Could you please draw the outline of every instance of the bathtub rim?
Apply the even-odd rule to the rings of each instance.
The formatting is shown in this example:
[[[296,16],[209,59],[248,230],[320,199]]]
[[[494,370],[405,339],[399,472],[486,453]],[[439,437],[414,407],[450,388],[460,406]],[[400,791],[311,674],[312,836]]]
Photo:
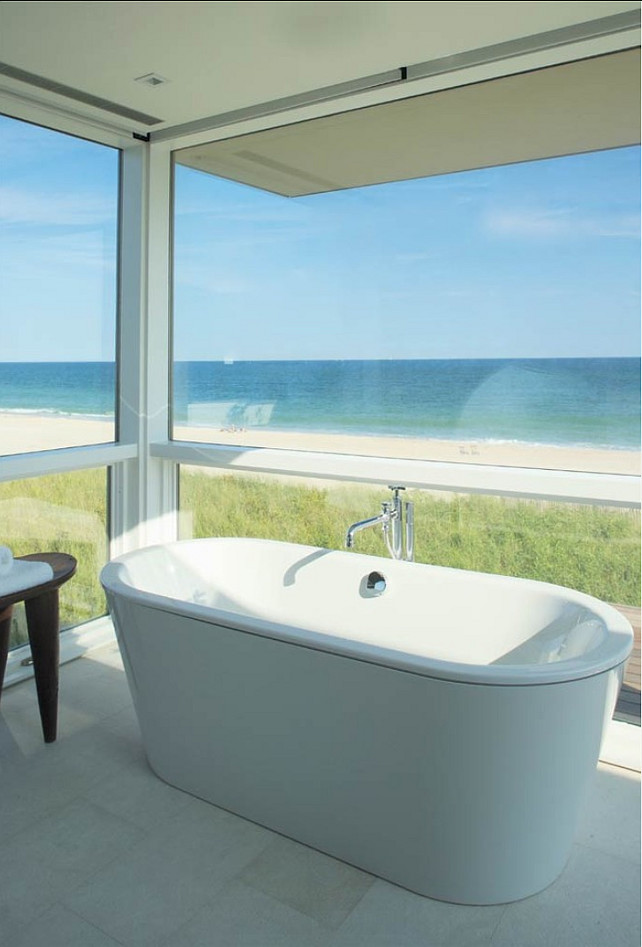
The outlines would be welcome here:
[[[633,633],[629,621],[611,605],[582,592],[542,581],[419,563],[407,564],[441,572],[480,576],[503,583],[563,594],[567,601],[586,607],[605,623],[607,631],[605,642],[585,654],[556,662],[537,664],[471,664],[428,657],[339,636],[217,608],[138,589],[121,576],[126,562],[157,550],[189,545],[228,542],[284,546],[308,555],[320,551],[341,554],[375,564],[393,562],[386,558],[281,541],[248,537],[208,537],[150,545],[115,557],[102,568],[99,579],[108,596],[119,596],[156,610],[183,615],[204,623],[315,650],[322,651],[439,680],[489,686],[531,686],[555,684],[587,679],[622,666],[633,648]]]

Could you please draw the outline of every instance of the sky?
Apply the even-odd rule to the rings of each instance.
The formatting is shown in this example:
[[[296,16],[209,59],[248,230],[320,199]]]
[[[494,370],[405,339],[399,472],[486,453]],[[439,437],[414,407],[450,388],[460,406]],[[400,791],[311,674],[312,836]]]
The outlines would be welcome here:
[[[174,352],[177,359],[463,358],[640,356],[640,200],[639,147],[603,152],[289,199],[180,167],[176,169]],[[3,361],[112,360],[114,351],[118,158],[115,150],[0,117],[0,318]]]
[[[0,116],[0,361],[82,361],[113,360],[115,343],[116,267],[119,156],[117,150]]]

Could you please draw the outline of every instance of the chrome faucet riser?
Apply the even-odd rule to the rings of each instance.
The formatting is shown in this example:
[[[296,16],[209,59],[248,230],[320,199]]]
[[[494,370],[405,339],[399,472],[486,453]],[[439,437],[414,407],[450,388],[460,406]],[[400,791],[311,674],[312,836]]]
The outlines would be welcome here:
[[[352,524],[347,531],[345,541],[346,548],[353,548],[355,534],[367,528],[381,525],[384,538],[389,553],[393,559],[399,560],[414,561],[414,504],[410,501],[402,501],[400,494],[405,490],[404,486],[395,485],[389,487],[393,494],[392,499],[383,501],[380,514]]]

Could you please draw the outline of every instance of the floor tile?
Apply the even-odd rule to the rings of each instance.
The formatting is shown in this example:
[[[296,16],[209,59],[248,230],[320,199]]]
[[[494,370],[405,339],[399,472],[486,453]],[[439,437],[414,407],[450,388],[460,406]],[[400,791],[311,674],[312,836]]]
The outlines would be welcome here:
[[[505,910],[505,905],[484,907],[455,905],[426,898],[378,879],[347,920],[331,943],[331,947],[353,947],[357,944],[372,947],[481,947],[488,944]]]
[[[4,701],[0,705],[0,766],[4,768],[17,761],[21,761],[27,758],[40,748],[42,737],[41,733],[39,739],[35,724],[37,711],[34,705],[7,707]]]
[[[508,906],[491,941],[492,947],[551,947],[556,944],[565,947],[604,947],[607,943],[619,947],[640,947],[640,869],[627,860],[617,858],[581,845],[576,845],[565,870],[556,882],[540,894]]]
[[[606,732],[600,752],[600,760],[610,764],[640,772],[641,768],[642,744],[640,727],[620,721],[611,720]]]
[[[640,860],[640,778],[638,773],[601,764],[594,776],[583,809],[575,840],[581,843],[622,858],[628,858],[639,866]]]
[[[0,847],[0,928],[4,917],[23,924],[40,915],[54,903],[115,858],[122,855],[134,844],[144,838],[144,833],[129,823],[83,800],[76,800],[65,807],[33,824]]]
[[[104,779],[107,772],[115,772],[119,767],[128,766],[138,767],[146,764],[144,751],[138,730],[131,727],[130,733],[115,723],[115,718],[121,717],[120,713],[100,720],[89,730],[75,735],[59,743],[59,753],[75,757],[82,754],[86,760],[86,765],[92,765],[97,772],[103,770],[100,777]],[[123,714],[131,714],[130,708],[125,708]]]
[[[640,947],[639,773],[601,763],[589,790],[569,865],[558,881],[543,893],[515,904],[485,908],[450,905],[420,897],[207,804],[164,784],[149,769],[117,649],[112,645],[62,667],[61,728],[57,743],[43,743],[33,680],[8,688],[0,704],[0,947],[76,947],[145,947],[253,947],[416,947],[604,947]],[[628,725],[618,744],[633,739]]]
[[[94,719],[114,714],[132,703],[130,692],[123,672],[107,669],[103,673],[79,678],[75,676],[62,682],[59,698],[59,714],[64,715],[67,710],[75,710],[81,713],[91,713]]]
[[[26,922],[24,922],[15,916],[11,916],[0,907],[0,947],[13,947],[26,928]]]
[[[131,698],[123,670],[109,668],[99,664],[92,665],[85,659],[79,659],[60,667],[60,685],[58,703],[58,741],[91,728],[96,721],[119,711],[131,704]],[[16,757],[29,757],[41,752],[44,743],[34,680],[29,680],[8,688],[2,694],[0,705],[0,760]],[[88,673],[84,669],[88,666],[93,669]]]
[[[188,805],[192,797],[164,782],[146,764],[134,769],[130,767],[124,768],[111,778],[104,779],[93,785],[84,793],[84,797],[145,830],[150,831],[165,823]]]
[[[338,927],[359,902],[375,880],[373,876],[303,845],[282,837],[278,837],[242,872],[240,879],[245,883],[329,927]]]
[[[17,757],[24,758],[33,756],[42,752],[45,746],[40,715],[36,701],[18,709],[11,709],[4,707],[0,710],[0,752],[3,758]],[[67,706],[60,702],[58,709],[57,734],[59,740],[89,729],[94,725],[96,718],[91,712]],[[6,749],[10,746],[11,750]]]
[[[1,770],[2,774],[0,798],[0,846],[36,822],[71,802],[81,792],[76,783],[76,777],[81,775],[79,769],[54,754],[47,759],[20,760],[4,761]]]
[[[19,933],[12,936],[12,947],[120,947],[117,942],[60,904],[53,907]]]
[[[217,947],[326,947],[331,932],[310,918],[262,893],[235,880],[222,887],[217,893],[215,898],[186,925],[171,936],[166,947],[203,947],[211,944]]]
[[[0,701],[0,714],[5,710],[23,708],[37,703],[35,683],[33,679],[29,679],[3,689]]]
[[[94,725],[88,732],[61,739],[52,744],[41,743],[40,750],[27,757],[15,755],[0,762],[1,781],[0,804],[0,844],[74,800],[90,787],[112,777],[127,765],[131,767],[137,751],[141,766],[146,765],[139,745],[128,754],[123,750],[121,738],[110,732],[98,730]]]
[[[142,748],[142,741],[139,724],[133,704],[101,720],[99,725],[105,730],[124,738]]]
[[[122,658],[120,652],[117,642],[114,640],[108,644],[94,650],[85,655],[81,660],[85,661],[90,664],[116,668],[122,670],[123,666]]]
[[[162,828],[63,900],[66,905],[115,939],[128,945],[156,945],[190,920],[196,912],[208,902],[216,888],[236,875],[269,842],[270,832],[196,799],[191,799],[189,804]]]

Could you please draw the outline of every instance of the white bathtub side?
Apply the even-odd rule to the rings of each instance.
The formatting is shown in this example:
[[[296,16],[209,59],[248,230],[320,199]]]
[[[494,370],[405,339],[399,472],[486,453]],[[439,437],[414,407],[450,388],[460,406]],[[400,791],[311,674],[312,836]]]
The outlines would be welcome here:
[[[518,687],[453,683],[234,630],[109,596],[150,764],[160,777],[179,788],[421,894],[448,901],[471,904],[503,903],[531,895],[551,883],[563,868],[569,853],[583,794],[596,765],[604,717],[617,689],[617,670],[567,683]]]

